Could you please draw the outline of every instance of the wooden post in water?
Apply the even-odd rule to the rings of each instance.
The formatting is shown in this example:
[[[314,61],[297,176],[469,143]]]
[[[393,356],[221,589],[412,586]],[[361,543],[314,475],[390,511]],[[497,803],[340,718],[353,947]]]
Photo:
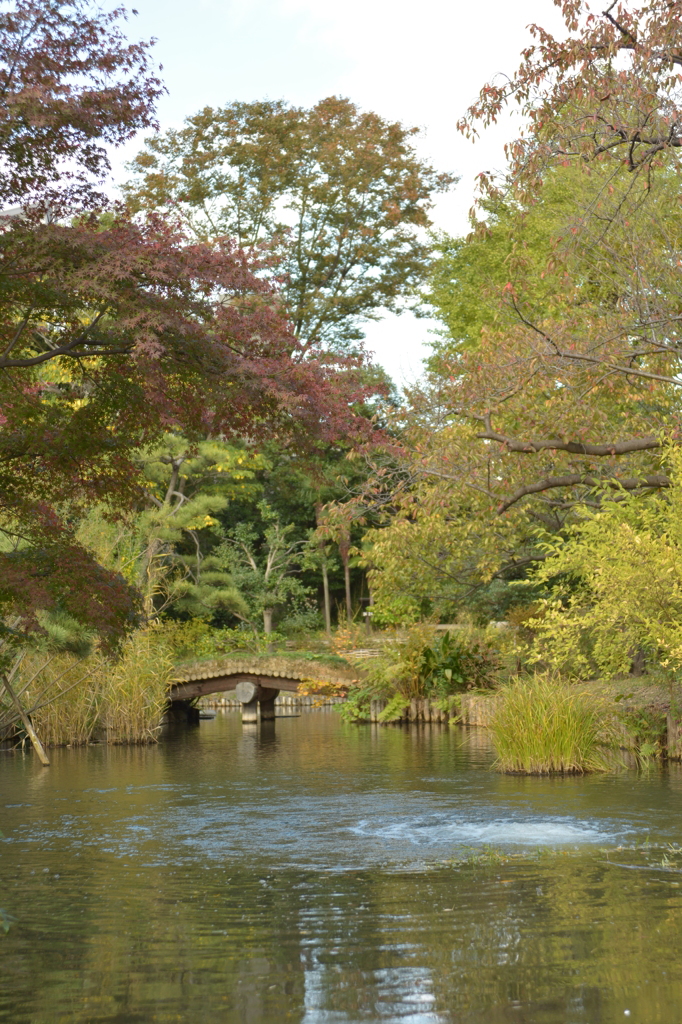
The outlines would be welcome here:
[[[668,714],[667,719],[667,757],[671,760],[682,760],[682,724],[672,714]]]
[[[5,688],[13,704],[21,719],[25,729],[30,738],[37,755],[43,766],[49,766],[50,762],[29,718],[19,700],[6,676],[2,676]]]

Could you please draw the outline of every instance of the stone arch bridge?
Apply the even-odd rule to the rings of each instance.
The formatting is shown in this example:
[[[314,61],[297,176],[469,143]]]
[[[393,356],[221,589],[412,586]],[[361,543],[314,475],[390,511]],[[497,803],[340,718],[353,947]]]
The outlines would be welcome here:
[[[310,655],[290,656],[239,654],[208,660],[183,663],[176,668],[169,695],[172,708],[176,711],[191,709],[194,699],[211,694],[233,691],[242,706],[242,722],[246,723],[275,719],[274,701],[281,691],[296,692],[312,684],[342,687],[354,681],[358,675],[349,664],[340,658]]]

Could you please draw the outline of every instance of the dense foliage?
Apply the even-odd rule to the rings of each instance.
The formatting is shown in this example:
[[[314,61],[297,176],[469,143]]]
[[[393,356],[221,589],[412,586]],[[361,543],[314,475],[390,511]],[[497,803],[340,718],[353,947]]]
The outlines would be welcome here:
[[[482,196],[468,238],[442,238],[428,296],[443,324],[423,381],[408,394],[408,405],[396,419],[400,439],[374,460],[375,471],[365,496],[365,507],[384,511],[383,528],[370,531],[364,553],[381,615],[396,609],[415,619],[426,612],[450,617],[465,607],[484,618],[506,617],[511,606],[546,594],[544,577],[536,575],[534,594],[514,586],[548,555],[543,545],[552,535],[558,544],[586,507],[599,508],[604,501],[628,493],[645,497],[672,484],[664,437],[679,437],[679,253],[682,248],[679,179],[679,114],[682,35],[678,4],[651,3],[639,12],[614,4],[603,16],[592,15],[583,3],[561,3],[567,36],[558,40],[534,26],[536,40],[509,86],[487,85],[461,126],[468,134],[497,115],[504,103],[518,101],[527,120],[523,136],[508,147],[508,173],[494,180],[482,175]]]
[[[337,439],[365,439],[372,429],[357,403],[375,388],[361,372],[362,358],[331,357],[322,347],[306,350],[293,333],[274,288],[230,239],[196,242],[158,215],[132,219],[124,209],[105,209],[96,185],[107,167],[105,144],[119,142],[151,122],[159,83],[148,71],[146,46],[126,46],[115,24],[123,12],[86,18],[87,7],[78,0],[61,3],[21,3],[0,22],[0,74],[4,74],[7,130],[0,138],[0,152],[7,171],[4,194],[20,207],[0,224],[0,332],[0,474],[2,478],[2,532],[0,605],[15,615],[15,629],[38,629],[37,609],[61,608],[74,618],[93,623],[111,641],[132,624],[137,599],[123,577],[101,566],[76,538],[77,523],[96,502],[112,518],[138,504],[146,491],[139,472],[140,456],[170,431],[182,432],[189,448],[204,440],[248,439],[251,446],[270,438],[302,449]]]
[[[679,578],[682,195],[682,6],[679,2],[617,3],[595,15],[582,0],[558,0],[566,31],[558,39],[536,26],[516,74],[486,86],[459,125],[471,137],[511,103],[519,105],[524,127],[500,176],[483,174],[468,236],[428,235],[433,198],[454,182],[417,156],[413,130],[333,96],[308,109],[268,100],[205,108],[176,128],[148,137],[118,206],[101,195],[108,148],[154,125],[154,103],[161,90],[146,44],[128,44],[119,28],[124,12],[95,13],[81,0],[19,1],[0,17],[0,197],[8,208],[0,219],[0,596],[5,653],[27,645],[81,656],[96,640],[112,649],[135,624],[163,619],[202,649],[220,651],[247,642],[260,649],[304,632],[309,644],[328,645],[334,624],[365,618],[367,644],[376,628],[393,630],[377,657],[367,658],[347,711],[362,716],[372,695],[391,700],[384,718],[413,698],[443,700],[538,664],[581,676],[628,672],[634,663],[659,661],[669,674],[682,670]],[[363,322],[409,305],[431,310],[441,323],[421,380],[399,397],[361,351]]]

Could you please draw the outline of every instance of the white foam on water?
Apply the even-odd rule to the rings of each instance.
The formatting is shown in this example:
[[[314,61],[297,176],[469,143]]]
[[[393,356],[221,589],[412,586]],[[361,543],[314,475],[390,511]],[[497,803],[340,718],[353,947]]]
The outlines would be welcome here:
[[[448,844],[473,845],[554,846],[598,843],[613,840],[613,833],[607,832],[591,823],[573,819],[549,818],[528,820],[508,819],[497,819],[490,821],[478,821],[455,819],[422,819],[382,822],[365,819],[349,829],[354,834],[367,838],[409,843],[420,846]]]

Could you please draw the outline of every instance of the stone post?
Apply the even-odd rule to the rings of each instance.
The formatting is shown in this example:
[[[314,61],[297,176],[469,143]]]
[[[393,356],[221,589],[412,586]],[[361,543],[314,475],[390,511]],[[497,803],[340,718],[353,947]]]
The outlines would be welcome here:
[[[278,689],[264,687],[259,684],[249,680],[242,680],[235,688],[235,696],[242,705],[242,725],[258,723],[258,707],[260,703],[261,715],[261,720],[274,720],[275,716],[274,701],[279,693]]]
[[[274,721],[276,716],[275,713],[275,701],[279,693],[278,689],[261,688],[263,694],[258,698],[260,707],[260,721]]]

